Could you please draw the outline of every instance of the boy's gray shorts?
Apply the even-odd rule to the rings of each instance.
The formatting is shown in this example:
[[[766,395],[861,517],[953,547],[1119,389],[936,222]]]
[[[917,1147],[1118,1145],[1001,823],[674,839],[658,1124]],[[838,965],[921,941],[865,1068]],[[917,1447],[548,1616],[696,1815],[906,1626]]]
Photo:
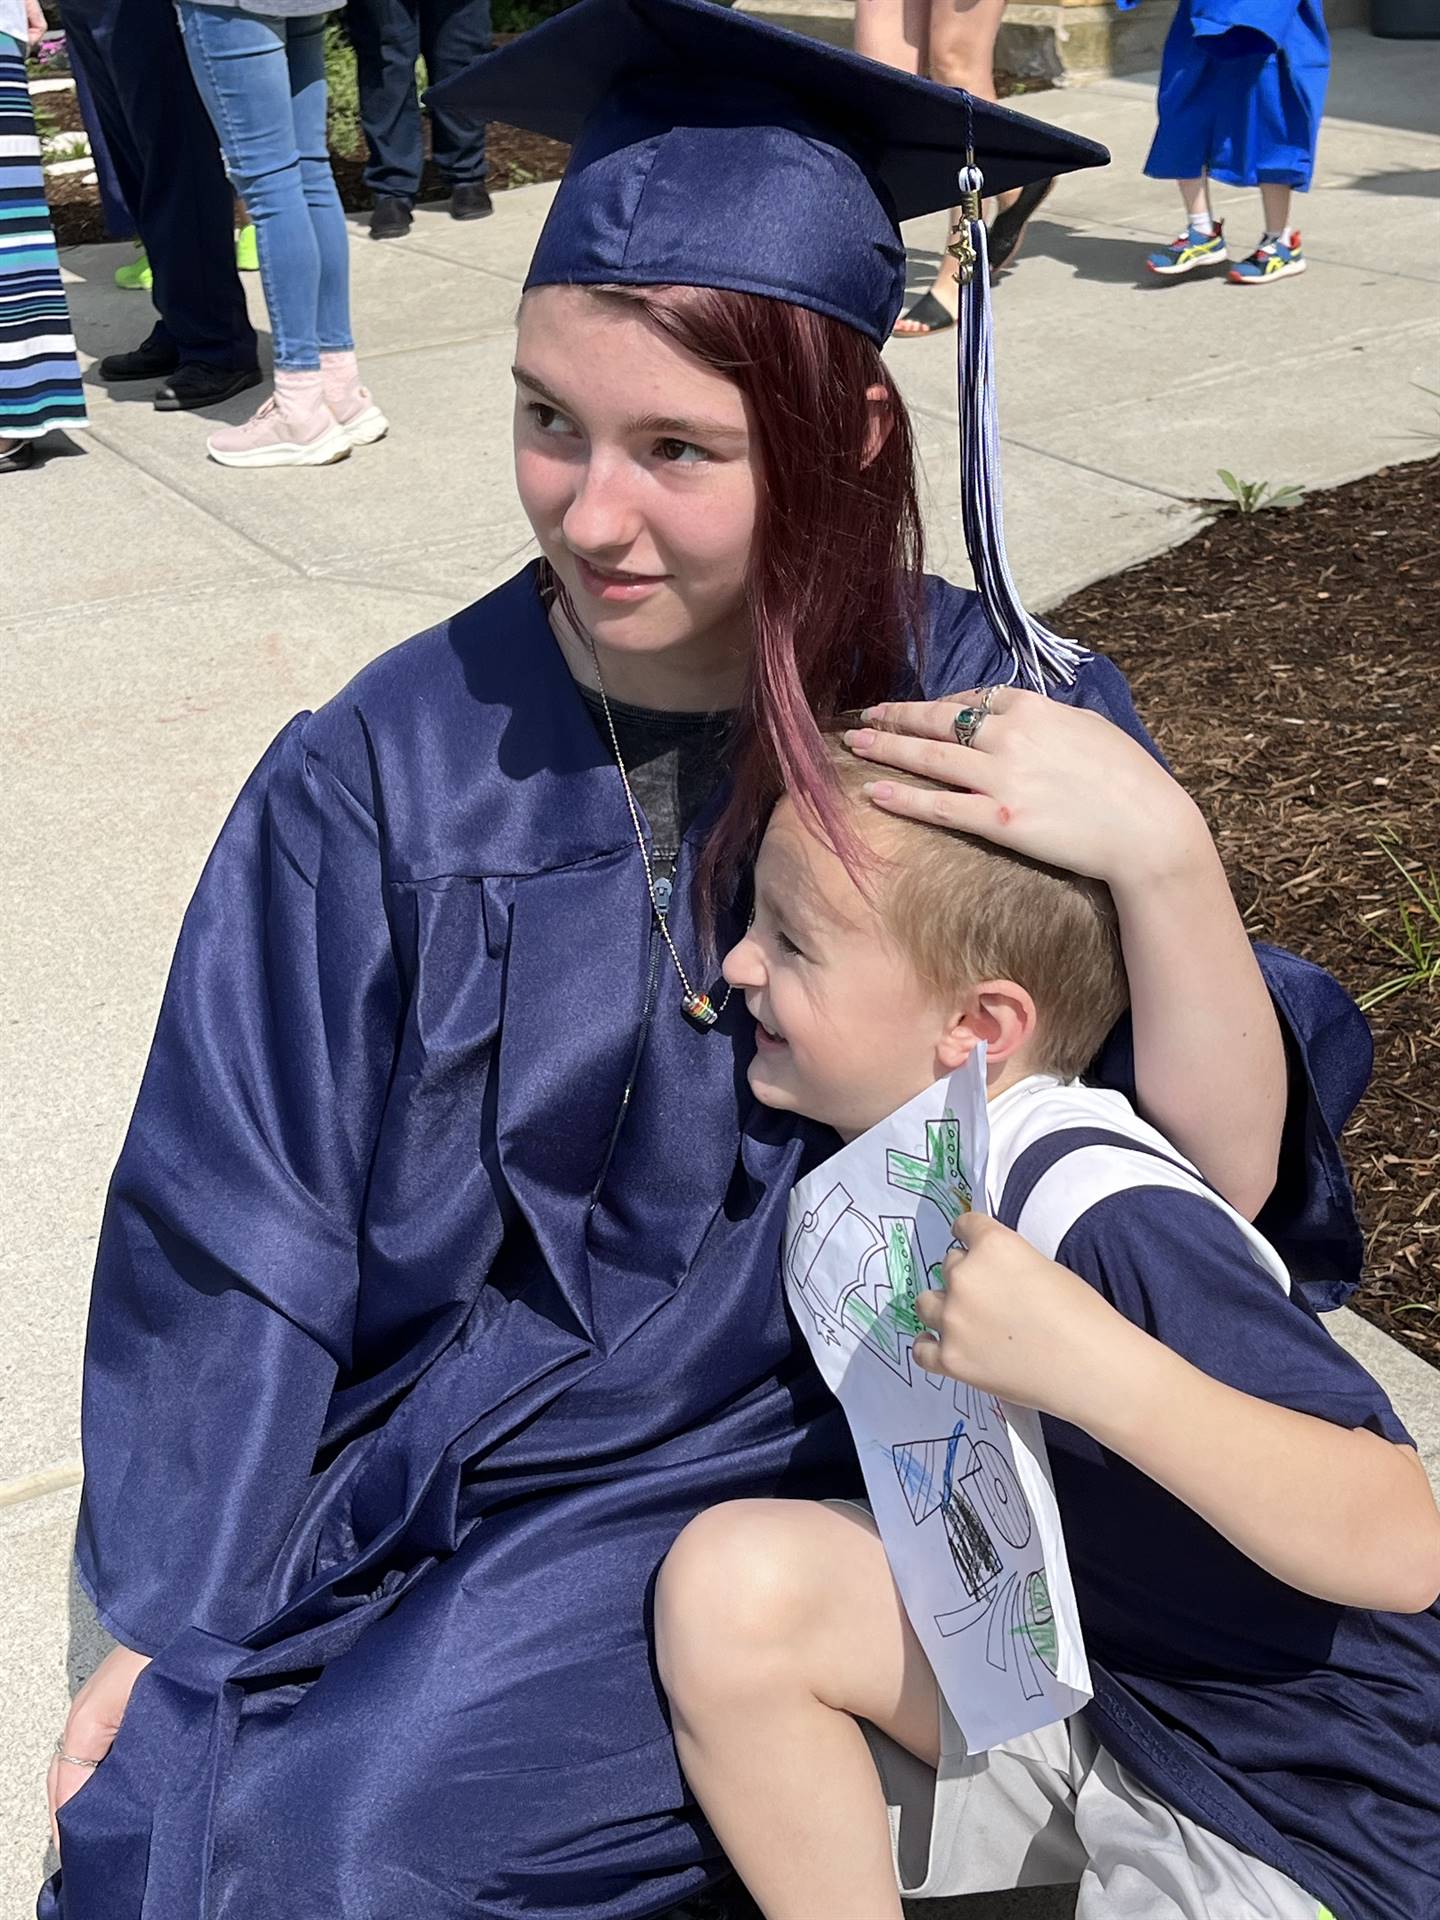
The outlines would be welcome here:
[[[897,1879],[907,1899],[939,1898],[1050,1885],[1076,1886],[1076,1920],[1335,1920],[1328,1909],[1282,1873],[1170,1808],[1103,1749],[1079,1715],[970,1757],[959,1727],[942,1697],[940,1763],[937,1771],[862,1720],[888,1804]],[[872,1510],[864,1501],[830,1500],[827,1506],[855,1508],[874,1526]]]
[[[1170,1809],[1100,1746],[1079,1715],[971,1758],[956,1723],[942,1703],[942,1752],[938,1774],[873,1727],[865,1727],[886,1790],[900,1889],[910,1898],[950,1896],[1041,1885],[1076,1884],[1078,1920],[1324,1920],[1327,1910],[1288,1877]]]

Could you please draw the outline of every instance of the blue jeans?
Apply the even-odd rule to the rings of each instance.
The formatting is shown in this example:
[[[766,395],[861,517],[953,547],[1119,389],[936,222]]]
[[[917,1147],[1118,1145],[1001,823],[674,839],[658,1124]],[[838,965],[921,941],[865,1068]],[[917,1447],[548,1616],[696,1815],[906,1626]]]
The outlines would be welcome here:
[[[348,232],[328,156],[324,56],[325,13],[301,17],[266,16],[192,0],[177,0],[177,11],[194,80],[217,133],[229,177],[254,221],[262,284],[271,323],[276,367],[288,371],[318,370],[320,352],[351,349]]]

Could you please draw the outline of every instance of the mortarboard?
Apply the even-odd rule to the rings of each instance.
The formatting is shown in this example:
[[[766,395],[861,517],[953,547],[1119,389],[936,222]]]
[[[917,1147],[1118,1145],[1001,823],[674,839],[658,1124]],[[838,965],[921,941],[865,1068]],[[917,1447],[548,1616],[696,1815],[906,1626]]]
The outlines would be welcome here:
[[[841,320],[883,345],[904,300],[905,258],[899,222],[962,202],[968,210],[959,240],[975,261],[962,296],[960,327],[962,516],[978,589],[1021,677],[1042,688],[1047,671],[1067,678],[1077,650],[1051,635],[1021,609],[1006,565],[1001,524],[987,269],[978,196],[982,178],[987,194],[1107,161],[1107,150],[1088,140],[705,0],[581,0],[427,93],[427,101],[462,119],[503,121],[571,143],[571,153],[524,284],[692,285],[725,288],[786,300]]]

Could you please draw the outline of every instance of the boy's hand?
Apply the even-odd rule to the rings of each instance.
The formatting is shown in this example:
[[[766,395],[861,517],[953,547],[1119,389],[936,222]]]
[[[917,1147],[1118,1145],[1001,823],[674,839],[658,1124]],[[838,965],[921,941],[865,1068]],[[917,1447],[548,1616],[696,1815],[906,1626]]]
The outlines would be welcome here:
[[[1086,1427],[1086,1414],[1109,1389],[1133,1328],[1102,1296],[1069,1270],[1044,1257],[1017,1234],[985,1214],[969,1212],[956,1219],[952,1232],[965,1251],[952,1251],[944,1261],[944,1289],[923,1292],[915,1299],[915,1312],[932,1332],[913,1342],[917,1364],[1021,1404]]]

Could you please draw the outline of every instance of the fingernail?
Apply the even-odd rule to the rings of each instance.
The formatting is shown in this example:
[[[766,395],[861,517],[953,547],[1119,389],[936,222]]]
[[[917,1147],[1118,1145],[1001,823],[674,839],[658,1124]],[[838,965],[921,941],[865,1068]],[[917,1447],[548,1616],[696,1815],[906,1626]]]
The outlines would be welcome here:
[[[865,783],[862,789],[867,796],[876,801],[886,801],[893,797],[894,791],[893,784],[885,781]]]
[[[863,708],[860,715],[862,721],[872,722],[881,718],[884,709],[878,706]]]
[[[848,730],[843,736],[844,742],[850,748],[862,747],[872,745],[876,737],[874,731],[868,728]]]

